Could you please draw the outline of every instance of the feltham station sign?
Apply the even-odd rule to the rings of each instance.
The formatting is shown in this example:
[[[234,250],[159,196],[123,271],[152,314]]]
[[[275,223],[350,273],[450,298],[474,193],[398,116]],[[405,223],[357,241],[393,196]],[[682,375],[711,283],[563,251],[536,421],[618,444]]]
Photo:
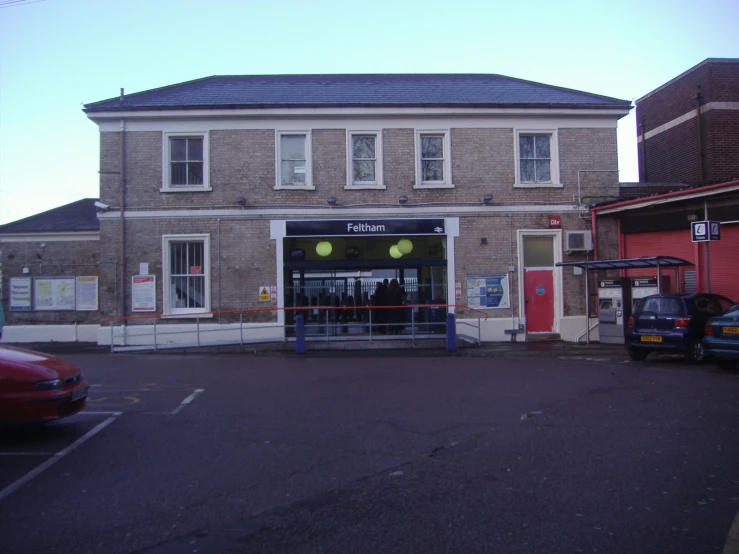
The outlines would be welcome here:
[[[398,235],[402,236],[417,235],[445,235],[444,219],[401,219],[379,220],[356,220],[324,220],[318,221],[312,220],[286,221],[286,236],[290,237],[303,236],[386,236]]]

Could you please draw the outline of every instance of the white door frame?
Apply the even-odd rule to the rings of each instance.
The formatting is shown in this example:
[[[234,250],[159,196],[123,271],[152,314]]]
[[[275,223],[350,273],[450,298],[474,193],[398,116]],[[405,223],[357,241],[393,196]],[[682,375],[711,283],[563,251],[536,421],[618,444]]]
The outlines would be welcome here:
[[[544,236],[553,238],[554,260],[554,267],[530,268],[531,269],[553,269],[554,292],[555,294],[554,303],[554,318],[553,333],[559,333],[560,325],[560,321],[563,316],[564,309],[563,294],[563,284],[561,267],[556,266],[557,263],[562,261],[562,231],[559,229],[537,229],[533,230],[525,229],[518,229],[517,234],[518,256],[518,272],[519,320],[524,322],[524,330],[526,326],[525,302],[524,285],[524,237],[529,237],[533,236],[540,237]]]

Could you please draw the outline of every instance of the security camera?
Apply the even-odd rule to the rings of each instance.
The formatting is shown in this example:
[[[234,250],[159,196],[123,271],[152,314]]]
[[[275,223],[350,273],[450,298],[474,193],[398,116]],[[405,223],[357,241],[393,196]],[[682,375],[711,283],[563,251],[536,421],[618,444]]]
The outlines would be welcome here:
[[[105,211],[110,209],[110,205],[108,205],[99,201],[95,201],[94,204],[95,207],[101,210]]]

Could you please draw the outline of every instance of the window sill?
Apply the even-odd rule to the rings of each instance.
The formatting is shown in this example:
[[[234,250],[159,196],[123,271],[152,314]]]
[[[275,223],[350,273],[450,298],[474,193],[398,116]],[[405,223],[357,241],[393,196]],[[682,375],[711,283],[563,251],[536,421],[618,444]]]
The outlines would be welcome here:
[[[385,190],[386,188],[385,184],[371,183],[364,184],[348,184],[344,186],[344,190]]]
[[[276,185],[273,190],[315,190],[315,186],[311,185]]]
[[[165,193],[175,193],[198,192],[209,192],[213,189],[209,186],[180,186],[178,187],[160,188],[160,192]]]
[[[161,316],[162,319],[176,319],[180,318],[185,319],[212,319],[215,315],[211,312],[201,312],[197,313],[163,314]]]
[[[427,183],[415,184],[413,188],[416,189],[450,189],[455,188],[455,185],[451,183],[439,183],[433,182],[435,183]]]
[[[543,183],[514,183],[514,188],[562,188],[565,186],[560,183],[547,183],[541,182]]]

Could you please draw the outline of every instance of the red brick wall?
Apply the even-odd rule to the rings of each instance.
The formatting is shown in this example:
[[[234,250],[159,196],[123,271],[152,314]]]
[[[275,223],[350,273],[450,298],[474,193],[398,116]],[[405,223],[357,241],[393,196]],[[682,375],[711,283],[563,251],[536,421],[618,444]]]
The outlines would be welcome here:
[[[739,110],[713,107],[701,115],[704,173],[701,177],[699,146],[699,124],[695,117],[646,140],[646,168],[642,143],[638,144],[640,181],[651,182],[683,182],[691,184],[703,184],[727,181],[739,176]],[[715,61],[703,64],[636,102],[637,134],[641,135],[697,109],[696,94],[700,91],[704,108],[706,104],[720,102],[739,102],[739,61],[724,62]]]

